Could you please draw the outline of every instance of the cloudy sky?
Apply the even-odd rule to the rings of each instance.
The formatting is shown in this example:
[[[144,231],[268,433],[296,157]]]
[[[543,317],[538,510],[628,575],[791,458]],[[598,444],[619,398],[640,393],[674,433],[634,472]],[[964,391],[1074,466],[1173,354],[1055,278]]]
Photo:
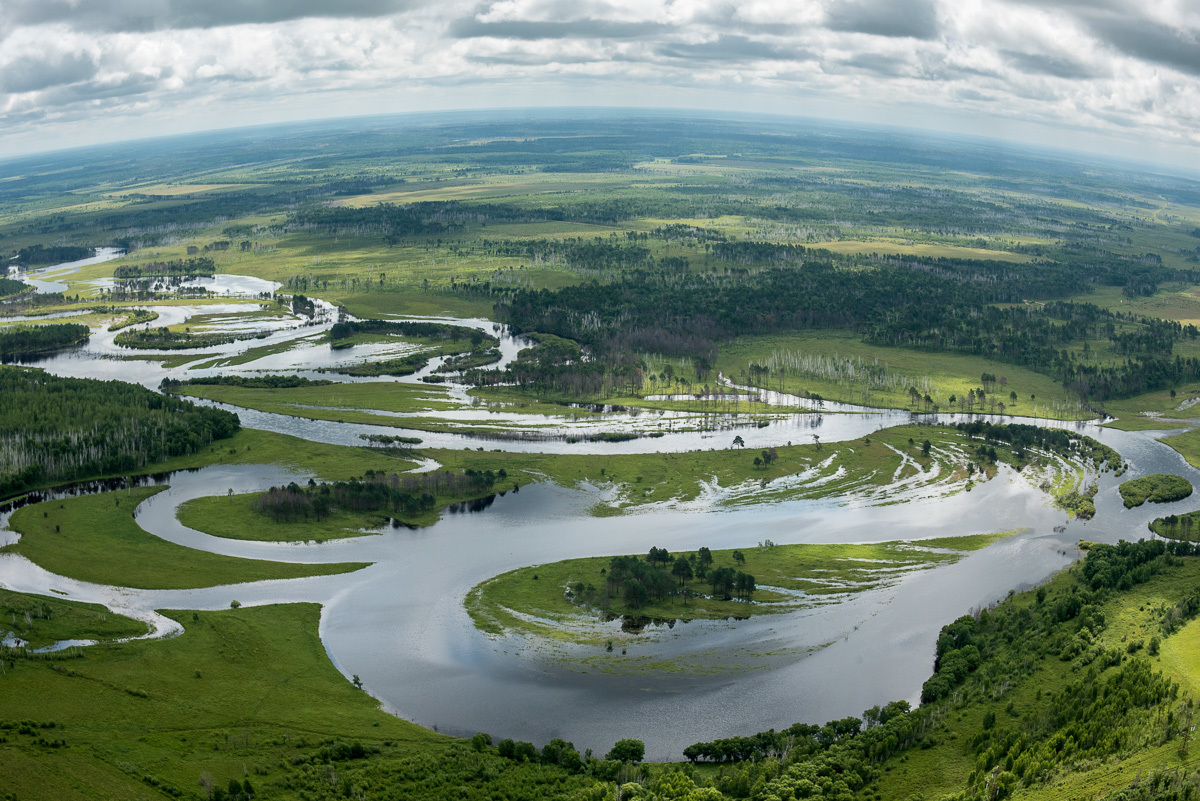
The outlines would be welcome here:
[[[751,111],[874,122],[982,135],[1200,165],[1200,0],[534,0],[4,0],[0,5],[0,156],[169,133],[281,121],[405,111],[558,105],[642,106]]]

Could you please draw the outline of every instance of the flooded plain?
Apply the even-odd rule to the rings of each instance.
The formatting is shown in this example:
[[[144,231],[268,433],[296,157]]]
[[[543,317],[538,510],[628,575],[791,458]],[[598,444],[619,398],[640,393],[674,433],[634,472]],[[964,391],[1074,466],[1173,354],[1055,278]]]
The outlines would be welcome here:
[[[0,584],[13,589],[93,601],[148,621],[161,636],[176,633],[179,627],[153,610],[306,601],[322,603],[321,636],[334,663],[396,714],[451,734],[488,733],[541,743],[558,736],[601,752],[622,736],[644,739],[649,759],[679,759],[684,746],[705,739],[854,715],[875,704],[902,698],[914,702],[931,670],[937,630],[956,617],[1041,581],[1078,557],[1078,539],[1109,542],[1146,536],[1149,519],[1183,509],[1187,502],[1125,510],[1115,488],[1122,479],[1166,471],[1200,482],[1200,475],[1150,432],[1120,432],[1090,424],[1004,418],[1076,429],[1116,449],[1131,466],[1126,476],[1098,475],[1095,520],[1069,522],[1044,494],[1009,468],[972,490],[946,496],[898,495],[887,506],[852,497],[725,506],[716,498],[678,508],[663,506],[615,518],[594,518],[588,512],[607,490],[538,484],[498,497],[478,511],[449,512],[435,525],[417,530],[387,526],[359,537],[319,544],[250,542],[216,538],[185,528],[175,516],[178,505],[193,497],[259,490],[309,476],[271,466],[220,466],[158,478],[172,487],[140,504],[136,519],[146,531],[181,545],[231,556],[301,562],[370,561],[371,566],[350,574],[181,591],[148,591],[91,585],[51,574],[15,554],[0,554]],[[888,586],[859,593],[840,603],[740,621],[699,621],[654,627],[619,651],[485,635],[475,629],[462,604],[476,583],[511,569],[569,558],[646,552],[652,544],[670,551],[752,547],[768,538],[776,543],[876,542],[1010,531],[1017,533],[948,565],[906,574]],[[516,411],[422,412],[422,417],[468,420],[467,412],[498,427],[527,432],[520,437],[411,431],[398,415],[394,427],[330,422],[235,408],[244,425],[334,444],[360,445],[362,433],[415,435],[430,447],[569,453],[630,453],[725,449],[736,432],[749,448],[850,440],[914,419],[909,413],[830,405],[797,413],[798,399],[775,395],[763,399],[789,411],[767,416],[762,427],[728,419],[698,426],[692,413],[625,411],[572,420]],[[61,375],[130,379],[155,388],[164,377],[278,371],[349,381],[316,368],[336,366],[347,355],[310,341],[330,323],[280,318],[264,322],[265,337],[202,350],[193,365],[275,344],[282,349],[239,364],[192,369],[147,359],[129,360],[107,331],[96,331],[87,346],[43,360],[38,366]],[[487,320],[455,321],[500,336],[504,364],[528,344]],[[629,431],[650,421],[659,435],[620,442],[590,442],[578,432]],[[238,311],[229,304],[154,307],[169,320]],[[976,416],[945,414],[920,419],[951,423]],[[6,514],[0,514],[0,542],[11,541]],[[415,375],[385,381],[419,382],[436,364]],[[450,381],[452,395],[465,400],[464,389]]]

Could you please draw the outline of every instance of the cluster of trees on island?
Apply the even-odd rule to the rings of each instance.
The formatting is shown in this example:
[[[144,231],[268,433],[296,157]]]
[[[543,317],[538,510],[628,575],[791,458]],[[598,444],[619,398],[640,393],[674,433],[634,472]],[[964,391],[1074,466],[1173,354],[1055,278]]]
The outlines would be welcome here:
[[[166,458],[191,453],[236,433],[240,427],[236,414],[160,395],[137,385],[122,382],[57,377],[38,370],[0,366],[0,433],[0,498],[37,486],[103,475],[127,473]]]
[[[1019,465],[1027,460],[1032,449],[1042,450],[1065,456],[1081,456],[1091,460],[1098,470],[1120,470],[1123,461],[1116,451],[1092,438],[1062,429],[1055,429],[1017,423],[999,424],[984,420],[973,420],[968,422],[955,424],[955,429],[974,439],[982,440],[990,461],[996,461],[995,444],[1002,444],[1008,446]]]
[[[479,471],[469,468],[460,473],[447,470],[405,475],[368,470],[361,479],[319,483],[310,479],[306,487],[293,482],[283,487],[272,487],[257,497],[255,505],[258,511],[270,517],[277,523],[290,523],[312,520],[326,520],[334,511],[363,512],[386,512],[399,517],[414,517],[437,509],[438,497],[470,497],[491,492],[497,483],[508,478],[505,469]]]
[[[714,567],[712,551],[705,546],[690,554],[672,554],[666,549],[652,547],[644,560],[636,556],[615,556],[601,572],[605,575],[603,593],[590,583],[578,582],[568,589],[568,596],[575,602],[607,609],[615,599],[627,610],[635,611],[679,596],[686,604],[689,594],[696,594],[695,582],[704,582],[710,589],[714,599],[751,601],[757,589],[755,577],[730,566]],[[734,551],[732,557],[737,564],[744,564],[746,557],[739,551]]]
[[[34,244],[22,248],[17,251],[15,261],[23,266],[30,267],[56,264],[77,261],[92,257],[95,253],[95,249],[87,246],[63,245],[50,245]]]

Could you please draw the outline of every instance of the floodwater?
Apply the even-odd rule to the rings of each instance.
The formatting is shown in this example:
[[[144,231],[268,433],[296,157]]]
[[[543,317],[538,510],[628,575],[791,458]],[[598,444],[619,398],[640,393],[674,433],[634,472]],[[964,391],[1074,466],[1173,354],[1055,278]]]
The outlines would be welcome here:
[[[178,626],[153,610],[303,601],[322,603],[321,636],[334,663],[396,714],[454,735],[483,731],[539,744],[558,736],[601,752],[622,736],[644,739],[650,759],[677,759],[690,742],[858,714],[875,704],[902,698],[915,702],[932,666],[937,631],[946,622],[1045,579],[1078,557],[1078,539],[1109,542],[1146,536],[1149,519],[1187,509],[1187,501],[1126,511],[1115,488],[1120,480],[1167,471],[1200,483],[1200,475],[1150,432],[1124,432],[1068,423],[1118,450],[1132,467],[1123,479],[1101,474],[1095,521],[1070,523],[1029,482],[1005,467],[998,478],[946,498],[911,493],[909,503],[873,505],[862,499],[802,500],[726,508],[715,494],[679,508],[662,506],[616,518],[595,518],[587,512],[606,491],[533,484],[497,497],[480,511],[449,513],[436,525],[418,530],[385,526],[375,533],[331,543],[256,543],[215,538],[186,528],[176,520],[176,506],[193,497],[259,490],[308,476],[269,466],[220,466],[158,478],[172,487],[138,506],[137,520],[147,531],[181,545],[234,556],[304,562],[366,561],[372,566],[352,574],[182,591],[146,591],[91,585],[51,574],[17,555],[0,554],[0,584],[13,589],[98,602],[151,623],[156,635],[177,634]],[[463,608],[464,595],[478,582],[513,568],[582,556],[646,552],[651,545],[671,549],[752,547],[767,538],[777,543],[872,542],[1014,530],[1021,532],[946,566],[906,574],[889,586],[859,593],[843,603],[742,621],[698,621],[651,628],[620,653],[596,646],[548,645],[478,633]],[[323,422],[237,409],[244,425],[337,444],[359,445],[362,432],[418,435],[429,446],[582,453],[626,453],[727,448],[736,431],[750,448],[856,439],[887,426],[911,421],[909,413],[826,407],[778,417],[765,427],[667,431],[663,436],[620,442],[567,441],[562,430],[538,440],[421,432],[395,428]],[[153,387],[166,375],[196,375],[150,362],[116,361],[111,339],[100,334],[86,348],[42,362],[52,373],[131,379]],[[321,331],[319,327],[278,324],[266,338],[212,350],[220,356]],[[525,345],[486,320],[461,321],[500,335],[506,361]],[[661,427],[674,416],[614,414],[610,431],[652,418]],[[270,360],[271,370],[312,370],[313,361]],[[501,427],[545,417],[512,413],[491,418]],[[326,347],[314,360],[325,367],[340,357]],[[937,415],[936,422],[954,422],[968,415]],[[17,536],[0,529],[0,544]]]

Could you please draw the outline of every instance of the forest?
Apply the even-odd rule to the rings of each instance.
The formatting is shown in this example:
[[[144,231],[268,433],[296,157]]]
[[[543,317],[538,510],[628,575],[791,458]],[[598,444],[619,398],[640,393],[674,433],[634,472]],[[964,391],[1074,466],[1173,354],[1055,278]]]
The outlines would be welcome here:
[[[0,359],[10,359],[55,351],[79,344],[87,340],[90,335],[90,329],[85,325],[74,323],[29,326],[16,326],[0,328]]]
[[[236,414],[169,398],[139,386],[119,381],[64,378],[27,368],[0,367],[0,480],[0,499],[33,488],[92,477],[129,473],[172,456],[193,453],[215,441],[233,436],[240,428]]]

